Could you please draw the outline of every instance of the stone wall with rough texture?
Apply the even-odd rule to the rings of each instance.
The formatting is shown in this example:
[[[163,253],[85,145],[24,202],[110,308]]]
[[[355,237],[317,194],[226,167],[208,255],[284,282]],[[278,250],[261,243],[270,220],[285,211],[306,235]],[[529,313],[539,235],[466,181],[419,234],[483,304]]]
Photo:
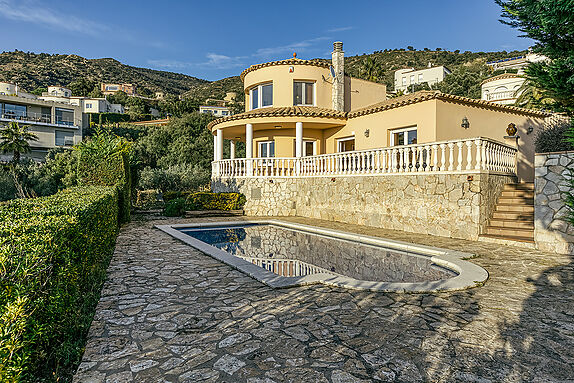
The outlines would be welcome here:
[[[560,153],[549,153],[537,154],[535,158],[535,241],[538,249],[561,254],[574,254],[574,225],[568,223],[566,219],[570,209],[565,205],[562,194],[570,189],[566,182],[570,175],[568,169],[574,169],[574,152],[562,152]]]
[[[468,180],[466,174],[399,175],[370,176],[294,178],[284,178],[222,179],[212,181],[212,189],[217,192],[236,191],[246,194],[247,202],[244,208],[246,214],[253,216],[300,216],[419,233],[474,240],[482,233],[504,184],[516,181],[512,177],[486,174],[472,174],[472,180]]]

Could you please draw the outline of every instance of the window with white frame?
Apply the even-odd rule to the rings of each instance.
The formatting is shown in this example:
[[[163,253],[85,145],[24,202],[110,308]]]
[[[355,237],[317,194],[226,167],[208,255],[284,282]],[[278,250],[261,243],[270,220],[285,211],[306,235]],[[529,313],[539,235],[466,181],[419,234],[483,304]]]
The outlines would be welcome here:
[[[355,137],[353,136],[354,137],[350,137],[342,138],[337,140],[337,151],[340,152],[345,152],[354,151],[355,149]]]
[[[410,78],[410,84],[414,84],[415,80],[415,75],[411,75]]]
[[[417,143],[417,126],[399,129],[391,130],[390,133],[390,146],[409,145]]]
[[[406,77],[402,77],[402,85],[405,86],[407,85],[407,79]]]
[[[293,105],[306,105],[311,106],[315,105],[315,82],[294,81],[293,92]]]
[[[258,151],[259,157],[264,158],[275,157],[275,145],[274,141],[262,141],[258,143]]]
[[[92,108],[92,104],[90,103],[86,103],[86,107],[87,109],[91,109]]]
[[[418,74],[418,83],[422,83],[423,81],[423,77],[424,77],[422,73]]]
[[[251,109],[254,109],[271,106],[273,105],[273,83],[264,83],[266,84],[261,84],[254,87],[250,89],[250,95]]]

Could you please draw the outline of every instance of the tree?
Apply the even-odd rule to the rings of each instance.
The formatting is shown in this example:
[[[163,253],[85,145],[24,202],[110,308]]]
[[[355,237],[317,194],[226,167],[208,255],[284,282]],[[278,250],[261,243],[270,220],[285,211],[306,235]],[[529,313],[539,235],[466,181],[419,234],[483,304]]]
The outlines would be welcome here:
[[[374,82],[378,82],[383,79],[384,75],[384,71],[380,63],[370,56],[363,60],[359,69],[359,77],[365,80]]]
[[[97,89],[97,82],[84,78],[80,78],[68,84],[68,88],[72,91],[72,95],[76,96],[87,97],[92,92]]]
[[[20,160],[21,153],[26,153],[31,150],[29,141],[37,141],[38,137],[33,133],[29,132],[27,126],[20,126],[17,122],[13,121],[6,125],[0,129],[0,150],[5,153],[9,152],[13,152],[13,162],[17,164]]]
[[[477,99],[481,99],[481,84],[483,80],[490,76],[490,68],[482,62],[475,62],[475,63],[461,66],[452,71],[452,73],[443,80],[432,87],[441,91],[440,92]]]
[[[519,30],[524,33],[523,37],[528,37],[536,41],[533,51],[547,57],[549,60],[530,64],[526,70],[526,76],[542,94],[543,98],[551,98],[556,100],[556,107],[574,116],[574,2],[570,0],[495,0],[496,3],[502,7],[502,18],[501,22]]]

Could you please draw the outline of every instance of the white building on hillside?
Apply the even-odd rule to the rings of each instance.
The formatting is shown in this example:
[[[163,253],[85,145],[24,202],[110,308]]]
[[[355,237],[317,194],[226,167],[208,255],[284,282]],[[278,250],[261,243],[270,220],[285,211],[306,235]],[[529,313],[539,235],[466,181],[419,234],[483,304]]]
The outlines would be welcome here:
[[[395,91],[402,91],[406,93],[412,90],[414,85],[426,83],[430,86],[442,81],[447,75],[452,74],[450,70],[444,66],[438,66],[419,70],[415,70],[414,68],[406,68],[395,71],[395,85],[394,87]]]
[[[211,114],[215,116],[220,117],[228,116],[233,114],[230,109],[229,107],[223,106],[211,106],[201,105],[203,106],[199,106],[199,111],[200,113],[204,113]]]

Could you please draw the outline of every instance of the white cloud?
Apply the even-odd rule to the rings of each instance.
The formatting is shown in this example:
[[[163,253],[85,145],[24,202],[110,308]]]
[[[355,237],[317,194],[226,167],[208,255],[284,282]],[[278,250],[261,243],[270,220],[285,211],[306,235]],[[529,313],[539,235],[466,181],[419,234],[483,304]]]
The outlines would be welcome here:
[[[188,68],[196,68],[225,69],[229,69],[246,65],[245,62],[246,56],[237,56],[233,57],[214,53],[208,53],[206,56],[206,61],[200,62],[189,62],[174,60],[166,60],[162,59],[156,60],[148,60],[147,63],[155,67],[164,68],[175,70],[180,70]]]
[[[12,0],[0,0],[0,17],[16,21],[36,24],[51,28],[81,33],[91,35],[96,35],[110,30],[107,26],[84,19],[62,12],[57,12],[49,8],[43,7],[36,3],[26,0],[16,2]]]
[[[355,28],[351,26],[347,26],[345,27],[341,27],[333,28],[326,31],[329,33],[334,33],[346,31],[354,29]]]

